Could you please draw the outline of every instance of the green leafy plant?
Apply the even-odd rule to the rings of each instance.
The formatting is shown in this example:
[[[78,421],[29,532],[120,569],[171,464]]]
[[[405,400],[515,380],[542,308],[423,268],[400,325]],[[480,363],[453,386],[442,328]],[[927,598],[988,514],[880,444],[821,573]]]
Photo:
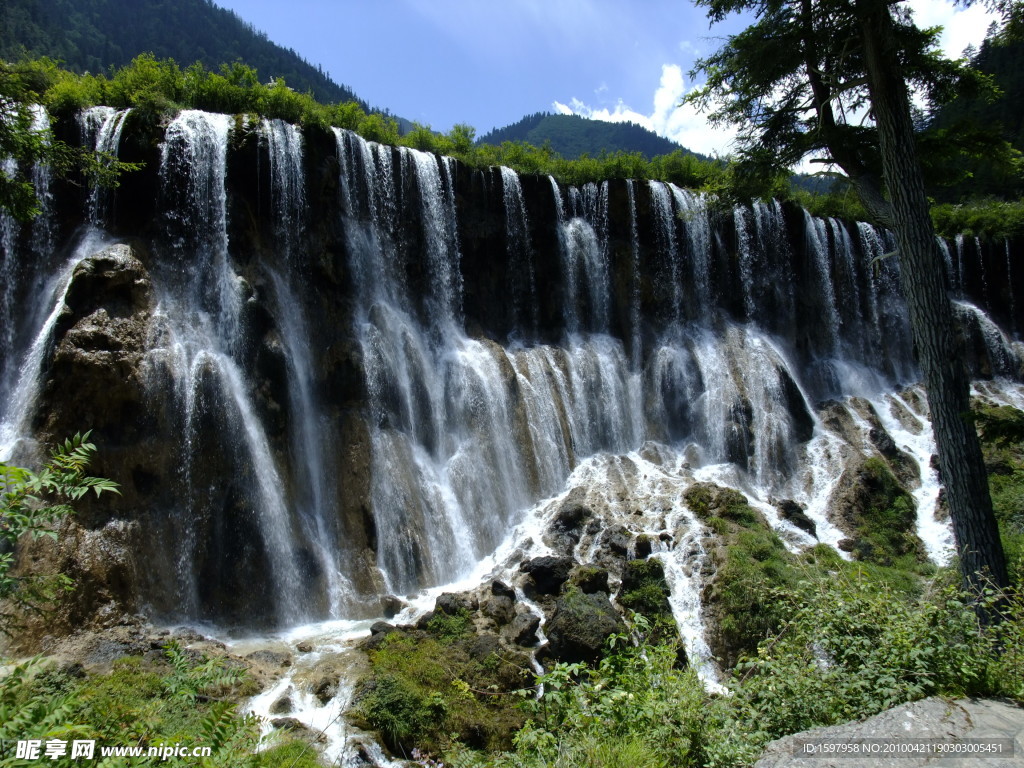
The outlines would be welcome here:
[[[62,574],[38,575],[16,575],[12,573],[14,562],[13,547],[20,538],[58,537],[54,526],[74,511],[69,503],[78,500],[91,491],[98,497],[105,492],[119,493],[118,483],[104,478],[87,476],[85,472],[96,451],[96,446],[88,441],[90,433],[76,435],[53,449],[46,465],[37,472],[0,462],[0,542],[5,542],[7,551],[0,552],[0,598],[8,607],[0,610],[0,632],[9,634],[16,616],[22,609],[37,610],[54,599],[57,594],[72,587],[70,580]]]

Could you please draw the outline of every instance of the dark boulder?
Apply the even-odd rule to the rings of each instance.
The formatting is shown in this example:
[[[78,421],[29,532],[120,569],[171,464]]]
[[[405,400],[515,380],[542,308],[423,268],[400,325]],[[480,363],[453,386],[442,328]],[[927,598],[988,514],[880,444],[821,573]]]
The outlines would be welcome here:
[[[495,596],[485,600],[481,607],[481,612],[486,616],[494,620],[499,626],[507,624],[514,618],[514,603],[512,599],[506,596]]]
[[[610,635],[625,631],[626,626],[605,593],[588,594],[574,589],[557,600],[554,613],[545,628],[548,639],[547,655],[559,661],[570,662],[593,662],[599,659],[606,640]]]
[[[515,592],[513,588],[498,579],[491,582],[491,594],[497,597],[506,597],[515,600]]]
[[[782,519],[787,521],[814,537],[817,538],[816,531],[816,524],[806,514],[802,506],[793,500],[788,499],[776,500],[774,506],[779,512]]]
[[[623,570],[621,585],[616,597],[619,604],[623,607],[654,619],[670,619],[672,615],[669,599],[670,591],[665,577],[663,564],[658,559],[630,560]]]
[[[528,574],[531,577],[535,593],[543,595],[556,595],[569,577],[575,562],[571,557],[561,557],[545,556],[526,561],[520,566],[520,570]]]
[[[583,592],[589,594],[599,592],[609,593],[609,575],[607,570],[593,565],[582,565],[575,570],[571,576],[571,583],[576,586]]]
[[[540,626],[540,617],[532,613],[519,613],[512,621],[508,628],[508,635],[515,644],[525,647],[530,647],[536,644],[538,640],[537,632]]]

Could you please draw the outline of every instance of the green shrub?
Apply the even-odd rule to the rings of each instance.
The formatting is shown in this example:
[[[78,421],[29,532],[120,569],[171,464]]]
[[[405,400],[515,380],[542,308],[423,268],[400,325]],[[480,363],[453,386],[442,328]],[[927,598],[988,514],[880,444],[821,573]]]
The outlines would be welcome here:
[[[805,729],[872,715],[886,708],[931,695],[1024,696],[1024,599],[1009,596],[1006,621],[995,628],[979,628],[972,604],[947,587],[916,598],[891,589],[855,563],[842,572],[820,574],[773,592],[770,597],[787,606],[788,616],[777,633],[762,642],[754,656],[742,659],[726,678],[729,696],[707,693],[693,669],[675,670],[673,643],[631,645],[626,635],[611,638],[607,655],[596,668],[562,664],[538,679],[544,694],[525,703],[532,719],[516,734],[513,752],[493,756],[456,748],[450,750],[455,765],[503,768],[538,768],[542,766],[611,765],[627,756],[638,765],[723,768],[753,764],[769,740]],[[642,620],[629,635],[643,638],[651,636]],[[822,564],[835,561],[821,547],[812,556]]]
[[[226,668],[219,659],[195,658],[175,646],[168,647],[165,661],[152,663],[133,656],[116,661],[108,674],[92,674],[80,680],[67,672],[49,668],[38,660],[17,668],[0,680],[0,739],[95,739],[98,745],[148,747],[166,745],[210,746],[214,754],[197,762],[205,768],[259,765],[254,753],[260,735],[257,720],[239,715],[232,700],[240,695],[243,673]],[[135,765],[163,765],[160,757],[135,758]],[[81,761],[67,757],[49,764],[75,766]],[[0,766],[19,765],[24,761],[10,762],[0,755]]]
[[[472,625],[472,620],[468,610],[462,608],[455,614],[448,614],[442,611],[436,611],[428,624],[428,630],[435,635],[445,644],[449,644],[466,635]]]
[[[427,633],[407,633],[399,631],[390,634],[380,647],[369,653],[373,676],[364,683],[362,692],[357,695],[356,712],[370,728],[380,731],[391,748],[401,754],[408,754],[416,747],[435,753],[444,753],[450,745],[452,733],[476,748],[500,749],[509,745],[512,734],[523,724],[524,719],[516,706],[519,699],[510,692],[526,685],[530,678],[525,659],[508,659],[497,653],[479,659],[469,653],[473,635],[454,642],[445,642]]]
[[[73,436],[52,450],[49,461],[38,473],[0,462],[0,544],[6,545],[5,551],[0,551],[0,599],[4,606],[0,611],[0,634],[9,634],[17,625],[19,614],[27,610],[38,611],[42,607],[53,602],[59,593],[73,588],[71,581],[63,574],[17,575],[11,573],[14,564],[13,546],[22,538],[56,537],[55,526],[63,518],[73,513],[70,503],[78,500],[91,490],[98,496],[105,492],[119,493],[118,484],[105,478],[87,476],[85,472],[96,451],[96,446],[88,441],[90,432]]]

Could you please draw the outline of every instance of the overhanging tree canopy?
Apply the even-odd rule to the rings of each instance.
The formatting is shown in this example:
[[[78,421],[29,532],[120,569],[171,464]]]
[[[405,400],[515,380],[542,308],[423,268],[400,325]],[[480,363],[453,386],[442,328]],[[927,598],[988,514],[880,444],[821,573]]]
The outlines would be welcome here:
[[[842,169],[875,220],[895,231],[902,285],[907,301],[918,359],[925,379],[934,432],[965,585],[977,591],[984,583],[1007,586],[1007,574],[977,434],[969,417],[969,384],[958,346],[958,335],[946,289],[945,263],[938,249],[925,192],[925,177],[909,88],[916,88],[938,102],[960,91],[984,87],[984,79],[961,62],[946,60],[935,48],[937,31],[917,28],[903,3],[887,0],[698,0],[714,22],[738,11],[754,12],[757,21],[696,67],[707,76],[707,84],[689,97],[690,102],[715,109],[711,119],[739,125],[740,172],[762,179],[815,153]],[[1021,2],[1007,0],[1001,8],[1007,17],[1019,18]]]

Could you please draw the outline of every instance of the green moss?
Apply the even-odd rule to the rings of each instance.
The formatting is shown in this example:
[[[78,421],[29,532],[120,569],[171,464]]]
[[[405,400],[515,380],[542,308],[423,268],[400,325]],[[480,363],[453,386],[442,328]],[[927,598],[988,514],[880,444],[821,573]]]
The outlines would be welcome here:
[[[472,635],[447,643],[424,632],[393,632],[378,649],[370,652],[372,675],[359,694],[356,709],[368,726],[379,731],[391,749],[408,755],[414,747],[442,754],[449,744],[451,735],[456,733],[461,742],[480,749],[503,749],[509,746],[512,733],[523,724],[523,717],[516,705],[519,699],[510,693],[529,684],[531,674],[526,657],[513,658],[499,652],[476,658],[469,652],[476,637]]]
[[[746,497],[738,491],[708,483],[695,483],[684,494],[684,499],[691,510],[701,520],[707,522],[717,517],[735,522],[746,527],[755,525],[758,519],[757,513],[747,503]]]
[[[468,611],[463,608],[455,614],[449,614],[438,610],[428,623],[428,630],[439,638],[444,644],[449,644],[465,636],[471,628],[472,620]]]
[[[923,560],[922,544],[916,534],[916,510],[912,497],[901,485],[883,459],[872,457],[865,461],[859,480],[862,484],[862,503],[856,522],[854,556],[861,560],[881,565],[895,565],[908,555],[917,560]]]
[[[655,559],[629,561],[624,569],[621,588],[617,600],[622,607],[645,616],[656,621],[672,621],[671,607],[668,600],[670,590],[666,581],[662,561]]]
[[[291,739],[286,742],[274,746],[268,749],[262,749],[256,756],[254,766],[260,768],[322,768],[323,764],[320,760],[317,751],[311,748],[307,742],[297,739]]]
[[[998,521],[1012,583],[1019,586],[1024,584],[1024,412],[1007,406],[997,407],[981,406],[974,409],[982,444],[986,466],[989,472],[989,485],[994,511]]]

